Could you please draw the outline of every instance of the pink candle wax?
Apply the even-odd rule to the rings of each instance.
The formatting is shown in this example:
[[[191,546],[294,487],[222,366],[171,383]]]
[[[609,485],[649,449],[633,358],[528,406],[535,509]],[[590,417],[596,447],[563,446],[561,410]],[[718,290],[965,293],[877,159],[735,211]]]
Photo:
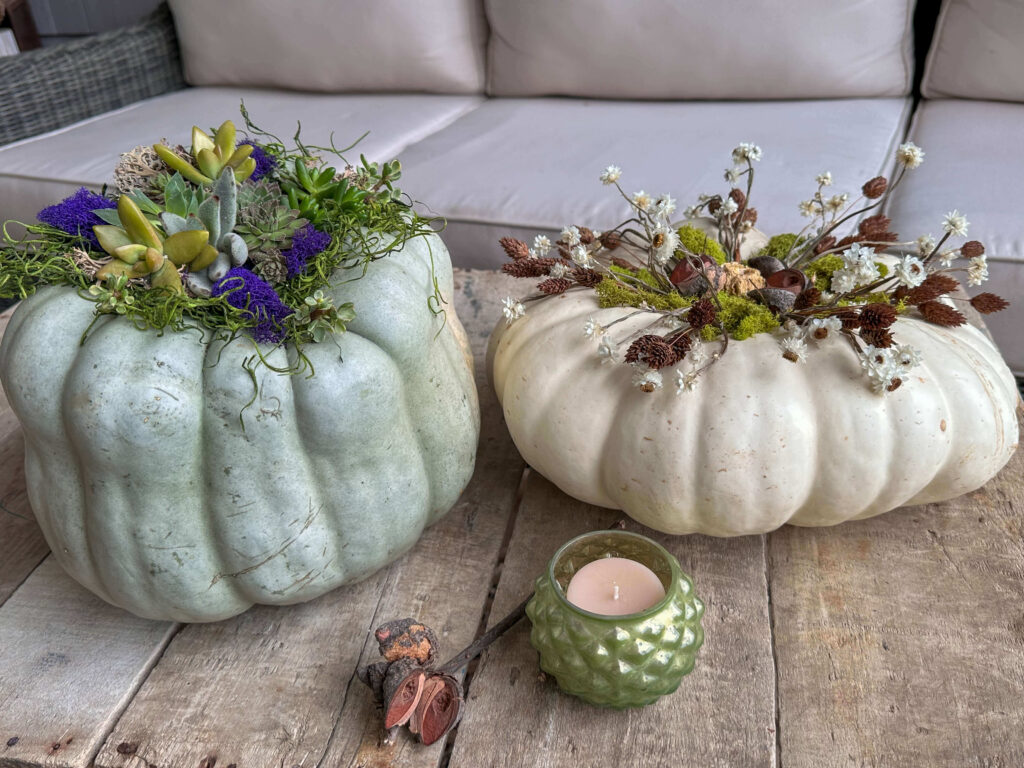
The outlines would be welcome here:
[[[565,594],[569,602],[586,611],[604,615],[623,615],[641,612],[661,601],[666,594],[663,584],[654,572],[641,563],[626,558],[608,557],[595,560],[580,568],[572,578]]]

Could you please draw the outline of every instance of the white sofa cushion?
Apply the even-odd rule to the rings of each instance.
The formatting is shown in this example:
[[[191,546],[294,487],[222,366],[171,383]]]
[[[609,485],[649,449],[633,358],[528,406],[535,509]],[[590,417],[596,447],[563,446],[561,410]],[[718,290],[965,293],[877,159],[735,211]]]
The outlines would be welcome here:
[[[568,95],[602,98],[711,99],[832,98],[906,95],[911,90],[913,0],[860,0],[853,2],[790,0],[758,4],[743,0],[484,0],[492,32],[489,43],[489,89],[492,94],[509,96]]]
[[[555,232],[568,224],[585,224],[599,228],[614,226],[624,218],[627,206],[612,187],[602,186],[597,176],[608,163],[623,167],[622,184],[628,194],[640,189],[678,198],[680,214],[701,193],[726,191],[722,173],[730,163],[730,150],[741,141],[754,141],[763,148],[763,160],[757,164],[753,206],[759,210],[759,225],[773,232],[797,231],[808,221],[799,215],[797,204],[813,192],[815,175],[830,169],[838,191],[856,192],[864,181],[887,169],[910,115],[907,99],[778,102],[696,102],[692,103],[596,102],[562,99],[501,99],[491,101],[403,152],[404,187],[426,195],[432,209],[449,219],[444,238],[458,266],[495,267],[505,260],[496,238],[509,234],[522,237]]]
[[[985,244],[989,265],[990,281],[970,292],[993,291],[1012,303],[1008,309],[985,318],[1009,365],[1019,375],[1024,375],[1024,255],[1024,152],[1002,150],[1013,137],[1024,134],[1024,105],[966,100],[924,101],[915,116],[911,136],[927,153],[923,165],[909,174],[889,202],[894,230],[909,238],[925,233],[941,234],[942,217],[954,208],[965,214],[970,223],[969,237]]]
[[[419,91],[445,93],[471,93],[483,91],[486,27],[480,0],[304,0],[289,2],[269,0],[170,0],[181,47],[186,80],[193,85],[267,86],[306,91],[339,92],[368,91]]]
[[[1024,3],[1019,0],[945,0],[938,20],[932,45],[928,56],[922,90],[927,97],[950,97],[1018,101],[1024,101]]]
[[[0,148],[0,220],[15,219],[32,223],[37,212],[83,186],[97,188],[110,181],[120,153],[163,138],[188,145],[191,126],[213,127],[230,118],[244,131],[239,115],[239,101],[243,99],[255,124],[290,143],[300,119],[305,143],[327,145],[333,130],[336,145],[343,148],[367,131],[371,132],[347,157],[356,161],[360,152],[375,160],[392,159],[405,148],[477,107],[483,98],[475,96],[408,95],[317,95],[288,92],[210,88],[189,88],[144,101],[61,129]],[[420,192],[427,199],[430,190]]]

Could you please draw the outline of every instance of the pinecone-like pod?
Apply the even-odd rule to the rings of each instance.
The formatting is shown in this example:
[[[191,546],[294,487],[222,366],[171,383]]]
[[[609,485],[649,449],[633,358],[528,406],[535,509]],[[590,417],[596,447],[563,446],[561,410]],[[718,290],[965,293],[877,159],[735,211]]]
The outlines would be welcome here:
[[[870,199],[876,199],[881,197],[885,192],[888,186],[888,182],[885,176],[877,176],[868,181],[863,185],[862,190],[863,195]]]
[[[872,234],[866,239],[875,243],[872,247],[875,253],[882,253],[888,249],[887,243],[896,242],[899,240],[898,234],[891,232],[885,231]]]
[[[585,227],[579,227],[580,238],[580,242],[585,245],[588,245],[594,242],[594,235],[593,231],[589,228]]]
[[[835,244],[835,248],[844,248],[847,246],[855,244],[861,241],[862,237],[853,235],[844,237]]]
[[[521,278],[534,278],[543,276],[548,274],[550,267],[554,265],[555,261],[553,258],[528,258],[526,259],[519,259],[502,265],[502,271],[514,277]]]
[[[1009,302],[995,294],[986,292],[977,295],[970,300],[972,307],[980,313],[985,314],[1001,311],[1009,306]]]
[[[717,317],[717,309],[711,300],[704,298],[695,302],[691,307],[687,315],[687,318],[691,326],[698,330],[700,330],[714,322]]]
[[[666,367],[676,362],[676,355],[672,347],[662,336],[647,334],[635,340],[628,349],[625,356],[626,362],[633,363],[639,362],[646,364],[653,369],[658,369]]]
[[[985,249],[982,243],[975,240],[964,243],[961,247],[961,253],[963,257],[969,259],[979,257],[985,253]]]
[[[867,343],[879,348],[888,348],[892,346],[893,342],[893,338],[891,332],[886,329],[867,329],[865,328],[860,331],[860,337]]]
[[[757,221],[758,215],[757,208],[750,207],[745,209],[743,213],[743,221],[751,225],[751,226],[755,225]]]
[[[498,241],[508,257],[514,260],[526,259],[530,257],[528,244],[523,241],[516,238],[508,237],[503,237]]]
[[[614,250],[619,247],[621,240],[621,235],[615,230],[602,233],[600,240],[603,247],[609,250]]]
[[[891,219],[883,214],[879,213],[864,219],[858,224],[858,230],[861,235],[869,235],[873,237],[876,233],[881,233],[887,231],[891,223]]]
[[[895,308],[888,304],[876,303],[865,305],[860,311],[860,321],[862,329],[873,330],[888,329],[895,321],[897,315]]]
[[[955,290],[959,285],[957,280],[945,274],[936,273],[930,275],[918,286],[905,292],[904,296],[897,296],[897,300],[903,297],[908,304],[916,305],[935,300],[940,296]]]
[[[956,327],[966,324],[966,318],[962,313],[944,303],[933,301],[921,304],[917,307],[926,321],[939,325],[950,327]]]
[[[712,215],[716,214],[722,205],[722,198],[718,195],[714,195],[708,202],[708,210]]]
[[[562,294],[574,285],[573,281],[566,278],[550,278],[539,283],[537,287],[539,291],[545,294],[552,295]]]
[[[616,256],[611,258],[611,263],[616,266],[622,269],[634,272],[638,269],[638,265],[620,257]]]
[[[794,309],[798,310],[805,309],[816,306],[821,302],[821,291],[812,286],[805,289],[798,294],[794,304]]]
[[[578,284],[587,287],[594,287],[601,283],[603,278],[599,273],[592,269],[584,268],[578,268],[572,271],[572,276]]]
[[[815,246],[814,251],[815,255],[819,255],[835,246],[837,242],[836,238],[832,235],[827,235],[820,240]]]
[[[677,361],[682,359],[690,350],[692,348],[692,344],[688,336],[684,333],[680,333],[674,337],[670,343],[673,351],[675,353]]]
[[[855,330],[861,327],[861,319],[859,314],[856,310],[850,309],[845,309],[833,314],[840,319],[844,330]]]
[[[729,197],[736,203],[739,208],[743,208],[746,202],[746,195],[740,188],[732,188],[729,193]]]

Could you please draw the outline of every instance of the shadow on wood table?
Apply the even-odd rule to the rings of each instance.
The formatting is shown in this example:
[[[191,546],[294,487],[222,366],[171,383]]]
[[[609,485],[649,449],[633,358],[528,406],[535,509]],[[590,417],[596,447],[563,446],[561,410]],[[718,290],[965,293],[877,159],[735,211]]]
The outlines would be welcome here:
[[[379,721],[369,693],[354,677],[355,667],[377,655],[369,632],[381,621],[411,614],[438,629],[445,653],[460,649],[521,600],[558,546],[576,533],[607,526],[621,515],[574,501],[524,466],[508,436],[482,366],[483,350],[504,296],[522,288],[497,272],[458,272],[456,304],[475,352],[484,426],[475,476],[456,508],[404,558],[365,581],[306,604],[283,608],[261,607],[217,624],[183,625],[138,619],[95,598],[67,578],[51,558],[26,501],[21,432],[5,400],[0,406],[0,766],[98,766],[115,768],[321,766],[484,768],[490,766],[786,766],[1024,766],[1024,450],[986,488],[950,502],[905,510],[828,529],[784,528],[766,536],[725,539],[663,536],[629,523],[666,545],[693,577],[706,604],[706,642],[694,671],[675,694],[639,711],[596,710],[562,694],[538,670],[525,622],[502,638],[468,674],[466,718],[446,741],[425,749],[402,735],[392,747],[379,748]]]

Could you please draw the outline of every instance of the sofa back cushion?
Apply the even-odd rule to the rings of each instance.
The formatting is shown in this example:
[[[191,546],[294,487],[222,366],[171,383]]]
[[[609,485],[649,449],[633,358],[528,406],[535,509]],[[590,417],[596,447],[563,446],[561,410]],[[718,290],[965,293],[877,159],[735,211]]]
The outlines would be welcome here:
[[[489,90],[494,95],[523,96],[554,94],[595,97],[665,99],[765,99],[894,96],[909,94],[912,78],[912,0],[767,0],[755,4],[747,0],[484,0],[491,31],[489,46]]]
[[[480,0],[257,0],[169,0],[180,42],[186,80],[192,85],[260,86],[297,90],[329,92],[368,91],[419,91],[449,93],[482,92],[485,78],[486,25]]]
[[[927,97],[954,97],[995,100],[1024,101],[1024,3],[1020,0],[944,0],[926,66],[922,90]]]

